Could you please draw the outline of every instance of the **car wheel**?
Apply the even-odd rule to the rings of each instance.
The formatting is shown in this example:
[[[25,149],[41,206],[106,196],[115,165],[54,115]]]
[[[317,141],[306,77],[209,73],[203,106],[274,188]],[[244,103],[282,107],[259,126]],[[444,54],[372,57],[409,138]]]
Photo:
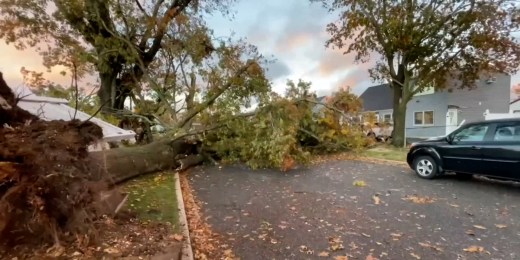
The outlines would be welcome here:
[[[457,172],[455,173],[457,178],[463,180],[465,180],[472,179],[473,175],[472,174]]]
[[[432,179],[436,177],[438,173],[438,166],[436,162],[432,157],[428,156],[420,156],[416,158],[415,158],[413,162],[413,168],[417,175],[422,178],[427,179]]]

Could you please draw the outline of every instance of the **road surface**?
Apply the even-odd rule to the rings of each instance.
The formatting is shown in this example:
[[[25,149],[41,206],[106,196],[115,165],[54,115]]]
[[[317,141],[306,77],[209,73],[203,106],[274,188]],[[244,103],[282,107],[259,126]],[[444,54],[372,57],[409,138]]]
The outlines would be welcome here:
[[[213,230],[223,235],[237,256],[244,260],[267,259],[333,259],[337,256],[345,256],[352,259],[520,259],[520,184],[497,182],[478,179],[466,181],[447,176],[441,179],[431,180],[418,179],[408,168],[358,161],[337,161],[283,173],[272,170],[262,170],[252,171],[242,166],[198,168],[189,175],[196,196],[202,203],[203,213]]]

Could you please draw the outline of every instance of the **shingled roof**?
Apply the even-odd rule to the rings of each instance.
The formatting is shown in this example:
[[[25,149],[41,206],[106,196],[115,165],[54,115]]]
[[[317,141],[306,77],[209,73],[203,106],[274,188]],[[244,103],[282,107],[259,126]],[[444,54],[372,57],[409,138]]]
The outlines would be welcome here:
[[[384,84],[380,85],[374,86],[367,88],[360,97],[363,102],[363,111],[375,111],[380,110],[393,109],[393,93],[391,89],[388,84]]]

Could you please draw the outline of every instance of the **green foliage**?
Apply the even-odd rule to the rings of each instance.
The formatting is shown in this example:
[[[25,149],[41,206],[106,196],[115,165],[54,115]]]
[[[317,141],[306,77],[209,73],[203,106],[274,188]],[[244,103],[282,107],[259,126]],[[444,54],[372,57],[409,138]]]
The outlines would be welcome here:
[[[223,157],[226,161],[235,162],[245,162],[249,166],[253,168],[265,168],[272,167],[283,168],[285,162],[293,160],[304,162],[308,160],[309,154],[300,147],[297,136],[301,114],[293,103],[287,100],[281,99],[273,102],[255,111],[254,115],[246,117],[238,117],[229,121],[226,127],[216,132],[216,141],[207,140],[206,145],[210,146],[217,151],[219,156]]]
[[[361,109],[361,102],[358,97],[347,90],[340,90],[332,95],[325,103],[326,107],[322,107],[323,112],[321,117],[306,123],[310,132],[318,133],[313,137],[307,135],[303,138],[316,138],[319,142],[315,145],[308,147],[309,150],[317,154],[342,152],[347,151],[357,150],[368,145],[368,140],[363,132],[361,127],[354,118],[357,118],[358,113]]]
[[[310,0],[314,2],[322,2],[334,12],[339,12],[339,20],[328,24],[327,29],[331,37],[327,42],[327,46],[341,49],[346,54],[354,54],[356,62],[369,62],[371,57],[377,57],[376,66],[369,70],[373,80],[388,82],[394,90],[394,100],[401,100],[394,105],[394,131],[393,141],[394,145],[402,145],[404,140],[404,119],[406,112],[406,105],[414,95],[429,87],[437,89],[454,88],[470,88],[475,87],[477,80],[499,73],[515,74],[520,64],[520,45],[514,35],[520,28],[520,6],[509,0],[498,0],[478,1],[468,0],[428,1],[424,0],[414,1],[333,0]]]
[[[367,140],[358,125],[352,124],[349,120],[349,116],[354,114],[360,109],[360,102],[353,94],[343,91],[334,94],[329,101],[323,102],[317,101],[315,93],[310,92],[311,83],[300,80],[298,83],[288,81],[286,95],[282,97],[272,93],[263,98],[267,100],[260,104],[255,111],[238,116],[234,115],[231,120],[227,121],[226,127],[220,129],[210,138],[206,138],[206,145],[216,150],[219,156],[230,162],[243,162],[253,168],[268,168],[273,167],[287,170],[293,167],[295,163],[306,164],[313,154],[319,154],[355,150],[367,145]],[[223,120],[227,117],[222,114],[213,114],[211,120]],[[322,109],[321,113],[313,113],[320,109]],[[340,103],[344,106],[334,107]]]

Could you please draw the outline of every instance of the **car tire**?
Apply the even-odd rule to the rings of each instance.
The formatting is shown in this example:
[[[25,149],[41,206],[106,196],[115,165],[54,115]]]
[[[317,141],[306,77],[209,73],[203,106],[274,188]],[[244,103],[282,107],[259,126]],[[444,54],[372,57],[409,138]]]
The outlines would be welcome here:
[[[431,156],[417,156],[413,161],[413,169],[417,175],[421,178],[426,179],[432,179],[438,176],[439,170],[437,163]]]
[[[468,180],[473,178],[473,175],[472,174],[457,172],[454,174],[456,174],[456,178],[459,179],[464,180]]]

